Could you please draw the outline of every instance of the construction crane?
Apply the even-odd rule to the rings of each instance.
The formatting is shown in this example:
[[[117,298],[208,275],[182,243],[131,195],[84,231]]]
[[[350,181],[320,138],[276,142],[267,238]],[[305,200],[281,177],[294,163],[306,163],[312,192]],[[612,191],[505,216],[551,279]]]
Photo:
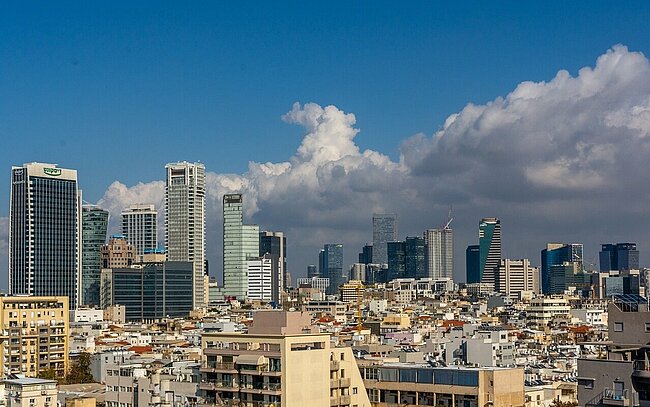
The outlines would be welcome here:
[[[453,217],[453,206],[450,206],[449,210],[446,224],[440,229],[444,230],[448,230],[450,225],[452,222],[454,218]]]

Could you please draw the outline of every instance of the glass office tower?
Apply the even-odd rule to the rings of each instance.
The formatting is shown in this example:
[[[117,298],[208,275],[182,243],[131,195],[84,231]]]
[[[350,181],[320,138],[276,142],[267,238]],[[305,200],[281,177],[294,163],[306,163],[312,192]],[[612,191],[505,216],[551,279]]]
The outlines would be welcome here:
[[[387,214],[373,214],[373,242],[372,263],[377,264],[387,264],[388,260],[387,247],[387,242],[398,241],[397,224],[397,215],[392,213]]]
[[[481,276],[481,282],[495,286],[497,269],[501,260],[501,231],[500,220],[497,218],[483,218],[479,224],[479,272]]]
[[[77,183],[77,170],[58,168],[56,164],[33,163],[12,167],[11,174],[10,221],[9,230],[9,289],[11,294],[24,294],[40,296],[68,296],[70,309],[76,309],[80,297],[81,285],[81,212],[80,208],[81,196]]]
[[[82,205],[82,253],[81,298],[80,305],[96,306],[100,306],[100,278],[102,265],[101,258],[101,249],[106,241],[109,216],[109,212],[94,205]]]

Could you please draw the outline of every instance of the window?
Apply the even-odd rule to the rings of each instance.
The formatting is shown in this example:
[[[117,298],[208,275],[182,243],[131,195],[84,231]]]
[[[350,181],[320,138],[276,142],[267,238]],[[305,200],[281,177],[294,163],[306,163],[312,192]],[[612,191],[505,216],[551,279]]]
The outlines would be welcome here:
[[[646,322],[645,325],[645,332],[650,332],[650,322]]]
[[[344,359],[344,353],[340,353],[340,360],[343,361]]]
[[[623,322],[614,322],[614,332],[623,332],[624,328]]]
[[[357,387],[353,387],[352,392],[352,394],[358,394],[358,389]]]

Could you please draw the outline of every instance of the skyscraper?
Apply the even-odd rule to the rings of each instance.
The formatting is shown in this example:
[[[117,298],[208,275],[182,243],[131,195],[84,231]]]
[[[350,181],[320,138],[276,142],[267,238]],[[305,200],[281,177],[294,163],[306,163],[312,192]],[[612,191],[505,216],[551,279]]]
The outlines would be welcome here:
[[[479,271],[482,283],[491,284],[494,288],[496,281],[496,272],[501,260],[501,231],[500,220],[497,218],[483,218],[479,224]]]
[[[248,282],[247,277],[248,259],[259,258],[259,227],[255,225],[243,225],[243,198],[241,194],[225,194],[223,198],[223,273],[224,295],[243,300],[247,299]]]
[[[330,283],[327,294],[337,294],[338,292],[339,286],[347,282],[348,278],[343,273],[343,244],[325,244],[320,256],[322,267],[325,273],[321,272],[321,277],[329,278]]]
[[[130,206],[121,212],[122,224],[122,233],[131,244],[135,247],[137,256],[142,256],[147,251],[153,251],[158,247],[157,240],[157,213],[153,204],[135,204]]]
[[[408,277],[406,275],[405,250],[405,242],[401,241],[393,241],[387,243],[388,267],[388,274],[387,281],[391,281],[395,279]]]
[[[360,253],[359,254],[359,261],[357,262],[367,265],[372,263],[373,248],[372,244],[367,244],[362,248],[362,252]]]
[[[247,299],[252,300],[267,301],[278,301],[277,282],[273,275],[277,271],[277,267],[274,267],[275,259],[270,254],[267,253],[257,258],[247,260]]]
[[[9,236],[9,289],[11,294],[26,294],[40,296],[68,296],[70,309],[76,309],[80,297],[81,285],[81,193],[78,188],[76,170],[58,168],[55,164],[35,163],[12,167]]]
[[[310,278],[319,277],[320,275],[318,271],[318,269],[316,265],[308,265],[307,268],[307,277]]]
[[[445,278],[453,279],[453,230],[449,228],[443,229],[429,229],[424,232],[424,237],[426,246],[427,262],[427,277],[436,279]]]
[[[480,264],[480,245],[469,245],[466,250],[466,283],[481,283]]]
[[[186,261],[193,262],[194,267],[193,288],[194,307],[205,306],[204,289],[205,241],[205,166],[200,163],[178,162],[166,164],[165,213],[165,246],[169,261]]]
[[[599,254],[600,266],[600,272],[606,272],[614,270],[622,271],[627,270],[639,270],[639,252],[636,243],[618,243],[616,244],[603,244],[602,249]]]
[[[426,246],[425,239],[421,237],[406,237],[405,244],[405,274],[407,278],[417,278],[417,279],[429,277],[427,270],[426,255]]]
[[[388,260],[387,251],[387,242],[398,241],[398,233],[397,214],[374,214],[373,216],[373,242],[372,263],[377,264],[387,264]]]
[[[495,286],[495,291],[508,295],[512,294],[516,294],[522,291],[531,291],[535,293],[539,293],[539,268],[531,266],[529,259],[521,259],[517,260],[507,259],[501,259],[500,264],[497,269],[497,280]]]
[[[101,259],[101,247],[106,241],[109,212],[94,205],[82,205],[82,257],[81,298],[80,305],[100,306],[100,280],[102,264]]]
[[[567,262],[577,262],[577,270],[581,272],[583,269],[583,244],[548,243],[546,249],[541,250],[541,267],[542,293],[547,294],[551,293],[551,270],[552,266],[560,266]]]
[[[281,298],[281,293],[288,285],[287,277],[286,246],[286,237],[282,232],[260,231],[259,256],[262,257],[268,254],[271,260],[272,268],[272,300],[278,303]]]

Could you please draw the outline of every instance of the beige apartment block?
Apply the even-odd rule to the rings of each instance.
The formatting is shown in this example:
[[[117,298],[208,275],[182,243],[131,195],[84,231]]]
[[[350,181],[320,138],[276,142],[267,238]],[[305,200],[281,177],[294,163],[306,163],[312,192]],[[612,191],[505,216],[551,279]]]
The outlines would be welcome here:
[[[299,406],[317,407],[346,406],[369,407],[370,403],[352,353],[351,348],[331,348],[329,334],[314,333],[309,314],[304,312],[257,311],[248,333],[204,333],[202,341],[204,356],[199,388],[204,400],[204,406],[286,407]]]
[[[0,298],[0,324],[2,331],[0,337],[0,353],[2,360],[0,367],[0,375],[5,376],[11,373],[22,374],[29,377],[35,377],[40,372],[52,370],[59,376],[64,376],[68,368],[68,351],[69,321],[68,298],[64,297],[9,296]]]
[[[53,380],[49,380],[34,378],[20,378],[16,379],[1,380],[0,385],[4,387],[4,394],[7,400],[6,407],[57,407],[57,382]]]
[[[427,364],[399,363],[381,364],[374,361],[359,360],[358,362],[372,406],[377,407],[399,406],[401,407],[422,406],[477,407],[489,406],[501,407],[523,406],[525,402],[524,383],[524,373],[522,368],[502,368],[488,367],[474,368],[454,366],[450,367],[432,367]]]
[[[134,245],[128,243],[125,237],[120,235],[113,235],[106,244],[103,245],[100,250],[101,254],[102,269],[125,268],[130,267],[135,261],[136,250]]]

